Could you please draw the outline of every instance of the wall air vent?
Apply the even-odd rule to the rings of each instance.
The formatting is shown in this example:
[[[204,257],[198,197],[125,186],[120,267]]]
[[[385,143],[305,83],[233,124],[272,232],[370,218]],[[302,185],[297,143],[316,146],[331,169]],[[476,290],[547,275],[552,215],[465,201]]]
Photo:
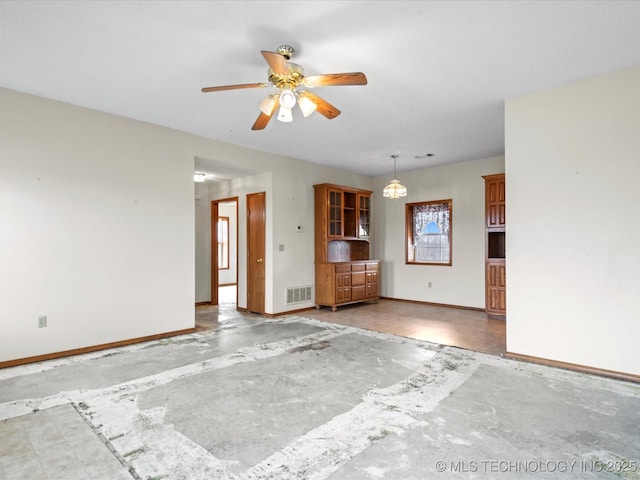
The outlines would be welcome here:
[[[286,292],[286,305],[298,303],[313,301],[312,294],[312,286],[299,286],[297,287],[287,287]]]

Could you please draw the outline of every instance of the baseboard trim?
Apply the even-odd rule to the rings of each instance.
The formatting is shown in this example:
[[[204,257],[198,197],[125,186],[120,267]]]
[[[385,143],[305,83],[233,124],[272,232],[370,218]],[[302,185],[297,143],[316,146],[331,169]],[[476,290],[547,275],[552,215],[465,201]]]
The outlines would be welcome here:
[[[402,302],[435,307],[439,307],[485,312],[485,308],[472,307],[455,305],[438,303],[428,302],[387,297],[379,297],[380,300],[384,300]],[[314,306],[312,307],[307,307],[299,309],[282,312],[274,314],[268,314],[274,317],[302,313],[306,311],[318,309]],[[358,303],[371,303],[365,300],[350,303],[346,303],[343,305],[350,305]],[[342,304],[338,306],[338,311],[341,306],[343,306]],[[497,318],[503,320],[505,318]]]
[[[585,373],[597,375],[636,383],[640,383],[640,375],[637,375],[628,373],[609,370],[604,369],[548,359],[510,352],[506,352],[504,356],[509,359],[532,363]]]
[[[380,297],[380,299],[402,302],[429,306],[450,308],[468,310],[476,311],[485,312],[484,308],[464,306],[447,304],[438,303],[421,301],[404,299],[389,297]]]
[[[198,306],[202,306],[211,305],[211,301],[204,301],[200,302],[196,302],[195,304],[196,308]]]
[[[193,333],[198,331],[195,327],[187,329],[157,334],[114,342],[63,351],[12,360],[0,362],[0,369],[27,364],[82,354],[140,343],[181,335]]]

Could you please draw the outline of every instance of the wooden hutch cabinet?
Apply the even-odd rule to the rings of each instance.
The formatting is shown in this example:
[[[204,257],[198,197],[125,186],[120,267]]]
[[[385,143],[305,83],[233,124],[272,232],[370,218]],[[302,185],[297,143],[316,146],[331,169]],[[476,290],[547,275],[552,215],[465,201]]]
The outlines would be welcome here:
[[[485,265],[486,279],[485,283],[486,297],[486,311],[489,316],[497,318],[505,318],[506,314],[506,201],[505,174],[496,174],[483,177],[485,181],[486,240],[486,256]]]
[[[335,312],[338,306],[358,302],[378,300],[378,276],[381,262],[369,258],[371,191],[329,184],[314,185],[315,195],[315,246],[316,308],[329,305]]]

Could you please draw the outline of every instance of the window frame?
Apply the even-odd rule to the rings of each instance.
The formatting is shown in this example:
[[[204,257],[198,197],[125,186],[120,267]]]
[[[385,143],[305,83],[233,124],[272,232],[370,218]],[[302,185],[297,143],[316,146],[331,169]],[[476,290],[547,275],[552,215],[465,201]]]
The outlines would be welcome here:
[[[229,260],[229,238],[230,216],[218,216],[217,221],[217,227],[218,259],[218,270],[226,270],[230,269]],[[223,226],[221,232],[221,226],[226,225],[226,230]]]
[[[453,251],[452,250],[452,238],[453,210],[452,199],[444,199],[442,200],[435,200],[409,203],[405,204],[405,263],[413,265],[446,266],[452,266]],[[414,238],[414,208],[428,205],[445,205],[448,212],[448,217],[445,224],[448,232],[448,247],[449,253],[447,261],[415,261]]]

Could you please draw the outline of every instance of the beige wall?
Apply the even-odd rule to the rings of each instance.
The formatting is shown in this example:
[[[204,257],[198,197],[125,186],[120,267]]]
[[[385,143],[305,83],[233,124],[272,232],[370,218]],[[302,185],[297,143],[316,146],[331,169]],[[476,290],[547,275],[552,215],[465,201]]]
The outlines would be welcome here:
[[[408,196],[395,201],[383,197],[381,193],[390,176],[376,177],[373,211],[373,234],[376,240],[375,255],[382,260],[381,296],[394,298],[478,308],[485,309],[484,285],[485,231],[484,194],[484,180],[481,176],[504,172],[504,157],[497,157],[475,161],[400,173],[398,177],[408,190]],[[405,264],[405,203],[447,199],[452,199],[452,266],[410,265]]]
[[[0,361],[32,356],[188,328],[194,325],[194,263],[193,152],[186,151],[176,132],[130,120],[0,89],[0,143],[2,152],[0,165]],[[47,316],[48,327],[37,328],[38,316]]]
[[[506,161],[508,229],[507,240],[507,349],[511,352],[640,375],[640,358],[638,354],[640,271],[640,190],[638,183],[640,170],[640,66],[511,100],[506,103]]]
[[[208,187],[206,183],[194,183],[195,189],[195,196],[194,200],[195,212],[195,302],[206,302],[210,301],[210,287],[211,283],[210,272],[211,252],[210,248],[211,236],[210,217],[211,219],[209,198],[208,191]]]

